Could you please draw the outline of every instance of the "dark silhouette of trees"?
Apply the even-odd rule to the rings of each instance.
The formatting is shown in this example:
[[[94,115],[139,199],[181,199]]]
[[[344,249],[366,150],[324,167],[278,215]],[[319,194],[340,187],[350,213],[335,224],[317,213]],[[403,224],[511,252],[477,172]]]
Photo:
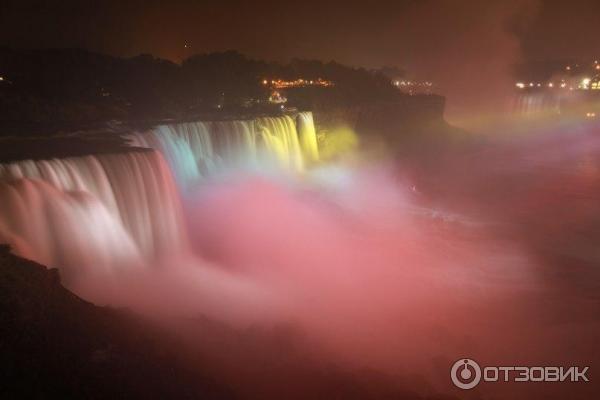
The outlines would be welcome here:
[[[113,119],[136,119],[190,118],[200,113],[211,112],[263,112],[268,109],[267,100],[272,89],[263,83],[263,79],[324,79],[335,83],[332,87],[303,87],[284,90],[289,106],[309,109],[352,105],[382,100],[391,100],[402,96],[390,83],[389,78],[381,73],[348,67],[335,62],[295,59],[286,64],[254,60],[234,51],[195,55],[183,61],[181,65],[145,54],[130,58],[119,58],[77,49],[31,50],[17,50],[2,48],[0,52],[0,113],[0,124],[27,122],[44,124],[64,122],[71,123],[102,121]]]

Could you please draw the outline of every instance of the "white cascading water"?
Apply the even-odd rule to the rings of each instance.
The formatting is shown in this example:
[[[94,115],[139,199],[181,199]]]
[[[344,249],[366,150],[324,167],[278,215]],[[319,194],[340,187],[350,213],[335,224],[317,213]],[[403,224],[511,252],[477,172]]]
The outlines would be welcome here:
[[[30,160],[0,165],[0,242],[10,243],[17,253],[50,266],[71,270],[93,265],[101,269],[138,264],[145,260],[159,260],[173,253],[181,253],[187,246],[179,195],[168,166],[159,152],[147,150],[119,154],[101,155],[37,161]]]
[[[555,95],[542,92],[537,93],[519,94],[513,99],[512,110],[513,113],[520,116],[529,116],[529,117],[541,114],[541,113],[556,114],[560,113],[561,107],[561,98]]]

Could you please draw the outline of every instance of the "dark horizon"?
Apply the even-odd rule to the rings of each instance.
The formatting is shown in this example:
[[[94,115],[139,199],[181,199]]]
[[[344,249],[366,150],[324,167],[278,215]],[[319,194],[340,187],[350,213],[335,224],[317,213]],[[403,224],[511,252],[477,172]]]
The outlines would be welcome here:
[[[0,14],[0,44],[16,48],[82,48],[97,52],[127,57],[145,53],[178,62],[191,55],[234,49],[252,58],[282,62],[295,58],[334,61],[350,66],[370,68],[396,66],[407,69],[420,79],[434,81],[449,101],[449,113],[468,117],[496,110],[503,105],[512,85],[515,65],[545,60],[592,59],[599,54],[588,40],[600,33],[600,28],[594,16],[600,14],[600,3],[584,0],[566,3],[553,1],[521,0],[483,2],[465,1],[400,1],[389,4],[367,4],[363,2],[318,2],[309,0],[299,4],[264,1],[248,3],[233,1],[214,3],[177,1],[166,4],[154,1],[126,1],[84,2],[68,0],[57,4],[40,1],[6,1]]]

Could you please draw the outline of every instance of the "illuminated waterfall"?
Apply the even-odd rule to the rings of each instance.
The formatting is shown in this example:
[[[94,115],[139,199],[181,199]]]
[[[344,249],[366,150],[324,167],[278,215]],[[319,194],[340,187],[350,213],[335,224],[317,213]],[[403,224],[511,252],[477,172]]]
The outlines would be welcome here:
[[[319,158],[312,113],[300,113],[296,119],[288,116],[266,117],[243,121],[195,122],[161,125],[145,133],[131,133],[129,137],[131,146],[156,149],[140,149],[125,153],[96,155],[37,161],[28,160],[0,165],[0,243],[9,243],[17,253],[46,265],[76,270],[92,265],[100,271],[159,263],[173,254],[181,254],[188,250],[188,241],[182,214],[178,187],[173,179],[174,174],[181,188],[198,182],[215,171],[265,166],[297,172]]]
[[[215,147],[221,167],[232,166],[241,166],[251,164],[257,162],[258,158],[258,152],[254,121],[218,121],[211,124]]]
[[[535,93],[519,94],[513,99],[512,112],[521,116],[533,116],[544,113],[549,113],[547,114],[556,113],[554,114],[560,113],[561,105],[561,100],[559,96],[552,94],[545,93],[539,92],[541,93]]]
[[[302,112],[297,117],[297,127],[298,135],[305,162],[312,163],[319,161],[319,152],[316,131],[313,118],[313,114],[310,112]]]
[[[302,155],[295,122],[291,117],[285,116],[280,118],[267,117],[257,119],[257,136],[260,143],[267,153],[283,167],[291,170],[300,171],[304,168]]]
[[[265,117],[249,120],[206,122],[193,122],[162,125],[143,133],[134,133],[129,136],[131,146],[153,148],[162,152],[169,163],[180,185],[186,186],[217,171],[229,169],[244,169],[260,167],[273,167],[299,173],[305,168],[305,164],[318,161],[318,149],[312,113],[303,111],[294,120],[291,116]]]
[[[136,147],[151,148],[161,151],[171,167],[173,172],[180,183],[193,182],[207,172],[215,167],[215,159],[211,137],[208,124],[203,122],[195,122],[191,123],[182,123],[159,126],[144,134],[134,133],[128,136],[131,145]]]
[[[124,154],[102,155],[38,161],[27,160],[0,166],[0,242],[7,242],[12,245],[17,253],[48,265],[77,269],[89,264],[112,267],[122,264],[130,264],[144,260],[158,260],[172,253],[181,253],[187,246],[179,196],[170,171],[162,156],[156,151],[135,151]]]
[[[49,266],[59,267],[69,278],[78,274],[86,267],[94,266],[94,272],[109,271],[120,265],[141,265],[143,259],[138,248],[119,220],[98,199],[85,192],[65,192],[43,181],[28,179],[22,179],[9,183],[0,183],[0,207],[2,207],[2,217],[0,221],[0,242],[10,244],[15,253]]]

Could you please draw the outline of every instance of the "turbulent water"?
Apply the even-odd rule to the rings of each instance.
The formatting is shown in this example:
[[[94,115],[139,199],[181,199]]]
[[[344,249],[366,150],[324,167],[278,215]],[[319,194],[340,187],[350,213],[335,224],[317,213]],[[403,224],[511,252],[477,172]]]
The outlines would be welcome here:
[[[0,166],[0,241],[10,243],[18,254],[60,269],[72,290],[97,303],[132,307],[140,312],[172,318],[205,315],[238,327],[292,323],[305,333],[307,342],[324,360],[355,369],[371,368],[416,379],[406,381],[411,390],[426,393],[457,393],[448,382],[448,368],[457,358],[472,357],[492,365],[591,364],[600,358],[593,344],[599,329],[597,235],[600,143],[590,130],[574,127],[567,133],[548,132],[514,143],[499,141],[493,146],[467,147],[425,168],[379,163],[321,165],[311,113],[302,113],[295,119],[286,116],[245,121],[197,122],[166,125],[129,136],[132,146],[150,148],[125,153],[42,161],[23,161]],[[473,394],[510,393],[511,385],[476,390]],[[565,392],[551,388],[543,393],[566,397]],[[523,398],[539,395],[535,388],[523,392]]]

